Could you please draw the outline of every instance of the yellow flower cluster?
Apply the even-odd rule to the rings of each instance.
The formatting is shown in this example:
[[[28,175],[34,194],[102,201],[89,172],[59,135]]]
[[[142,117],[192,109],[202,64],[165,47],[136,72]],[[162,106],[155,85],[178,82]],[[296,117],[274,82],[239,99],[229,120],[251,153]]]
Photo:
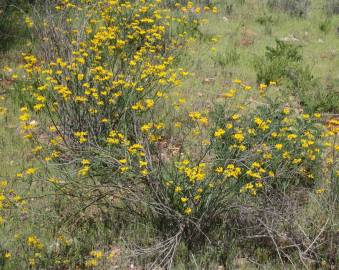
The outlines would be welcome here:
[[[208,125],[208,117],[199,112],[195,111],[189,113],[189,117],[194,121],[203,125]]]
[[[35,248],[41,250],[44,246],[38,238],[34,235],[30,235],[27,239],[27,243],[29,247]]]
[[[270,128],[269,127],[269,126],[272,121],[270,120],[266,120],[266,121],[262,119],[259,117],[255,117],[254,121],[257,125],[259,129],[263,130],[261,131],[265,131]]]
[[[179,208],[182,213],[186,215],[190,215],[194,212],[194,207],[198,205],[204,195],[204,190],[214,187],[210,183],[205,183],[206,173],[206,163],[200,163],[196,166],[192,166],[190,161],[186,159],[181,161],[176,163],[176,168],[179,174],[175,177],[173,177],[175,181],[171,180],[165,182],[166,186],[173,192],[175,200],[179,201]]]
[[[86,159],[84,159],[81,161],[82,167],[78,172],[78,175],[83,176],[84,176],[88,175],[90,168],[90,164],[91,164],[90,160]]]
[[[129,143],[128,140],[126,140],[124,135],[123,134],[118,132],[114,130],[110,131],[108,136],[107,139],[107,143],[113,145],[121,144],[126,145],[130,144]]]
[[[245,184],[240,190],[240,193],[247,192],[248,192],[252,195],[255,196],[257,194],[257,190],[263,188],[263,184],[262,182],[258,182],[254,183],[254,184],[250,182],[250,183]]]
[[[147,134],[148,138],[151,142],[156,142],[160,140],[161,139],[161,135],[159,135],[159,131],[165,128],[165,124],[161,122],[157,123],[149,122],[149,123],[142,125],[140,129],[143,133]]]
[[[113,259],[119,254],[120,250],[118,249],[113,248],[111,251],[97,250],[92,250],[89,255],[89,257],[85,262],[85,266],[88,268],[92,268],[100,265],[100,263],[108,264],[112,262]]]
[[[188,178],[189,182],[194,183],[197,181],[203,181],[205,177],[205,169],[206,165],[205,163],[201,163],[197,165],[199,166],[189,166],[190,162],[187,160],[183,160],[183,161],[177,164],[178,171],[185,174],[186,177]]]
[[[231,177],[238,178],[241,174],[241,168],[239,167],[237,167],[233,164],[228,164],[225,169],[224,174],[227,178]]]

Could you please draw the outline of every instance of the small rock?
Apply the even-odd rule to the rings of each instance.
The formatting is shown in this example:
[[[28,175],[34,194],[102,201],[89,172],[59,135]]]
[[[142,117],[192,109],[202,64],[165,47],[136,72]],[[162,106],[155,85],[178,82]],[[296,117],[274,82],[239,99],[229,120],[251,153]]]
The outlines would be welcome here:
[[[235,265],[239,267],[245,266],[248,262],[249,261],[245,258],[237,258],[234,262]]]
[[[249,46],[254,44],[254,40],[249,38],[242,38],[240,41],[240,45],[245,46]]]
[[[215,79],[216,78],[204,78],[203,83],[207,84],[214,83]]]
[[[292,35],[288,35],[287,37],[281,38],[282,41],[289,42],[297,42],[300,40],[298,39]]]

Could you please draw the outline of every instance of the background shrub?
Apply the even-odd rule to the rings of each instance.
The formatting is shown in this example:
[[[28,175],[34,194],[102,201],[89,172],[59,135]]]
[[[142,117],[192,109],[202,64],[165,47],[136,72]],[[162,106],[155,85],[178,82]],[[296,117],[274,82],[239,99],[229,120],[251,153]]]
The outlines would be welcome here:
[[[231,49],[226,49],[221,52],[217,52],[216,54],[211,57],[214,62],[223,68],[224,68],[229,65],[237,65],[239,61],[240,57],[240,55],[237,50],[238,49],[233,48]]]
[[[278,9],[287,12],[292,15],[294,16],[303,17],[307,15],[309,6],[310,6],[311,2],[310,0],[268,0],[267,3],[268,7],[275,9]]]
[[[339,1],[337,0],[327,0],[324,7],[325,11],[328,15],[332,15],[339,14]]]
[[[258,83],[262,83],[269,84],[270,81],[276,81],[284,85],[290,94],[291,94],[298,98],[298,102],[308,111],[338,111],[338,106],[334,104],[337,102],[337,95],[334,95],[335,91],[325,89],[321,84],[318,79],[313,76],[310,67],[305,66],[301,53],[301,47],[278,40],[277,39],[275,47],[266,47],[266,52],[264,57],[256,59],[255,64],[256,74]]]
[[[29,8],[36,2],[33,0],[26,1],[20,0],[13,0],[15,1],[7,0],[3,0],[0,4],[0,51],[6,51],[13,46],[17,46],[17,43],[21,43],[23,40],[29,36],[29,34],[24,23],[21,19],[24,13],[29,11]]]
[[[289,80],[297,84],[301,76],[311,77],[311,76],[307,70],[303,68],[301,63],[302,59],[302,56],[300,52],[301,47],[278,40],[276,40],[276,47],[266,47],[265,57],[258,59],[255,65],[256,70],[257,74],[257,82],[261,82],[267,84],[271,81],[277,81],[279,82],[285,79]]]

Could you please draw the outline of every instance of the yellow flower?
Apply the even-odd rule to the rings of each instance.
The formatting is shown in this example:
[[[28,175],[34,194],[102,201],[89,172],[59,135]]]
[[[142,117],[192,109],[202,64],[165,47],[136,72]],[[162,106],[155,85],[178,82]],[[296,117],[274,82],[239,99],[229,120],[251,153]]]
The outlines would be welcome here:
[[[208,123],[208,118],[206,117],[201,117],[199,120],[200,123],[204,125],[207,125]]]
[[[43,248],[43,244],[40,241],[35,235],[32,235],[28,237],[27,240],[27,244],[30,246],[35,247],[39,249],[42,249]]]
[[[321,194],[325,192],[326,190],[324,188],[320,188],[316,190],[316,194]]]
[[[190,112],[189,115],[190,118],[195,119],[197,120],[201,118],[201,113],[199,112]]]
[[[225,170],[221,167],[217,167],[215,170],[216,173],[223,173],[223,170]]]
[[[36,153],[40,152],[43,148],[42,146],[36,146],[36,147],[32,149],[32,153],[36,154]]]
[[[276,132],[272,132],[271,135],[274,139],[275,138],[278,136],[278,133]]]
[[[55,126],[50,126],[49,129],[49,131],[54,132],[57,130]]]
[[[39,111],[43,108],[45,107],[45,105],[41,103],[37,104],[36,103],[33,107],[34,111],[38,112]]]
[[[218,138],[224,135],[225,134],[225,130],[220,128],[218,129],[214,132],[214,136],[217,138]]]
[[[228,164],[225,171],[224,170],[224,175],[227,177],[233,177],[238,178],[241,174],[241,168],[237,167],[233,164]]]
[[[238,120],[240,117],[240,115],[238,114],[234,114],[230,117],[235,121]]]
[[[21,107],[20,110],[21,113],[25,113],[28,112],[28,107]]]
[[[297,159],[293,159],[292,164],[300,164],[302,161],[303,160],[299,158]]]
[[[183,125],[179,122],[177,122],[174,124],[175,128],[179,128]]]
[[[286,107],[283,109],[283,113],[287,115],[288,114],[290,113],[290,108]]]
[[[272,154],[270,153],[265,153],[263,156],[263,158],[268,160],[272,158]]]
[[[186,99],[184,98],[179,98],[178,101],[181,105],[182,104],[186,103]]]
[[[195,195],[194,198],[195,201],[199,201],[201,199],[201,195],[199,194],[197,195]]]
[[[30,167],[32,168],[28,168],[25,172],[27,175],[31,175],[35,174],[35,173],[37,170],[37,168],[36,168]]]
[[[256,182],[255,185],[256,188],[262,188],[263,187],[263,183],[261,182]]]
[[[127,166],[123,166],[121,167],[120,168],[120,172],[123,173],[129,170],[129,167]]]
[[[1,180],[3,181],[0,181],[0,187],[2,188],[6,188],[8,184],[9,183],[5,180]]]
[[[92,251],[91,250],[90,255],[96,258],[100,258],[104,256],[102,255],[104,255],[102,251],[98,250],[100,251]]]
[[[34,24],[31,18],[29,17],[25,17],[25,24],[26,24],[28,28],[32,28]]]
[[[241,151],[245,151],[247,149],[245,145],[239,145],[239,150]]]
[[[79,138],[79,143],[81,143],[81,144],[86,142],[88,140],[86,138],[82,137]]]
[[[127,159],[122,159],[118,160],[121,164],[126,164],[127,163]]]
[[[186,159],[182,161],[182,164],[186,166],[187,165],[190,163],[189,160]]]
[[[87,141],[87,138],[86,137],[88,133],[86,132],[78,131],[80,132],[74,132],[74,136],[78,138],[80,143],[83,143]]]
[[[90,167],[86,165],[87,166],[85,166],[81,169],[78,171],[78,175],[82,176],[86,176],[88,174]]]
[[[259,85],[259,89],[261,90],[265,90],[267,87],[267,85],[262,83]]]
[[[182,203],[186,203],[188,200],[189,199],[185,197],[181,197],[181,201]]]
[[[227,92],[221,95],[224,97],[227,98],[231,98],[235,96],[236,92],[236,90],[234,89],[232,89]]]
[[[128,148],[128,151],[133,154],[137,153],[137,151],[142,149],[142,145],[140,144],[134,144]]]
[[[243,134],[241,133],[235,133],[233,136],[233,138],[240,142],[244,141],[245,138]]]
[[[254,121],[258,126],[261,130],[265,131],[265,130],[269,129],[269,124],[272,122],[269,120],[265,121],[258,117],[255,117]]]
[[[254,178],[258,178],[258,179],[262,178],[261,174],[259,172],[255,172],[251,170],[247,170],[249,171],[246,171],[246,174]]]
[[[287,137],[289,140],[292,140],[297,138],[298,136],[295,134],[288,134]]]
[[[282,144],[276,144],[275,147],[277,150],[281,150],[283,146]]]
[[[290,157],[290,155],[288,151],[285,151],[282,156],[284,159],[289,159]]]
[[[260,163],[256,162],[253,162],[251,166],[253,168],[260,168],[261,167]]]
[[[96,259],[92,258],[93,259],[90,259],[85,262],[85,266],[90,267],[94,267],[98,265],[98,263]]]
[[[78,80],[81,81],[84,79],[84,74],[78,74],[77,77]]]
[[[90,160],[86,159],[83,159],[81,162],[82,165],[90,165]]]
[[[232,123],[228,123],[227,125],[226,123],[226,128],[228,129],[232,129],[233,128],[233,124]]]
[[[190,207],[186,207],[188,208],[185,208],[184,213],[187,215],[191,214],[192,210]]]
[[[145,101],[147,109],[148,108],[152,108],[154,105],[154,101],[151,99],[146,99]]]
[[[183,189],[179,186],[176,186],[175,191],[177,193],[181,192],[182,190]]]
[[[23,122],[27,121],[28,119],[29,121],[30,115],[28,113],[24,113],[20,115],[19,120]]]
[[[256,133],[254,128],[250,128],[247,130],[248,134],[253,135],[257,134]]]
[[[131,109],[132,108],[134,110],[140,110],[144,109],[144,107],[141,102],[137,102],[136,104],[132,105]]]

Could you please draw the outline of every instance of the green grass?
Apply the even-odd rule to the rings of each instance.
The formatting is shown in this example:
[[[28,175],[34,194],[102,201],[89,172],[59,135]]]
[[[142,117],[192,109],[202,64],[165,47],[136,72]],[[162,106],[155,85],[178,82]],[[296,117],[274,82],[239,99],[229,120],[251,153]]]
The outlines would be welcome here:
[[[228,82],[232,79],[239,78],[252,84],[256,82],[256,72],[254,66],[255,60],[265,54],[266,46],[273,46],[276,39],[282,39],[296,45],[301,45],[304,64],[310,66],[312,74],[324,85],[329,85],[327,90],[329,96],[339,94],[338,80],[339,76],[339,35],[336,30],[339,23],[339,16],[333,16],[328,19],[330,23],[326,32],[320,31],[320,26],[328,17],[323,9],[324,1],[314,0],[310,8],[309,14],[304,18],[293,17],[278,11],[271,11],[260,1],[248,1],[243,5],[235,4],[231,14],[221,14],[207,16],[208,22],[201,27],[202,39],[193,40],[182,58],[182,66],[187,66],[194,75],[191,79],[186,81],[183,87],[188,97],[197,97],[193,93],[202,93],[204,99],[225,88]],[[236,51],[239,55],[239,60],[221,65],[214,59],[225,51],[229,52]],[[260,24],[257,19],[270,17],[270,21],[267,26]],[[209,83],[203,82],[207,78],[212,78]],[[213,37],[217,38],[217,42],[212,41]],[[310,91],[309,95],[315,95]],[[269,33],[266,28],[270,28]]]

